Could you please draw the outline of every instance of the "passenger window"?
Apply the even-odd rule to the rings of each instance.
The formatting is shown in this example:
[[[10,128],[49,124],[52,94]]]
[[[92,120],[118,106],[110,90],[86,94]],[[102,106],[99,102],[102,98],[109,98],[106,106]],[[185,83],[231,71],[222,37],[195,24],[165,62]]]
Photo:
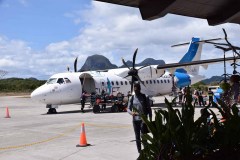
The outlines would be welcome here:
[[[164,83],[166,83],[166,80],[164,80]]]
[[[150,84],[152,84],[152,80],[150,80]]]
[[[170,80],[168,80],[168,83],[170,83]]]
[[[114,84],[113,80],[112,82],[111,82],[113,86]]]
[[[64,83],[64,79],[63,78],[59,78],[57,82],[57,83],[61,84]]]
[[[157,83],[159,83],[159,80],[157,80]]]
[[[148,84],[148,81],[146,81],[146,84]]]
[[[104,82],[102,82],[102,86],[104,86]]]
[[[161,80],[161,83],[163,83],[163,80]]]
[[[123,84],[122,80],[121,82],[120,82],[122,86]]]
[[[116,85],[119,85],[118,81],[116,81]]]
[[[68,78],[64,78],[65,82],[67,83],[71,83],[71,82]]]
[[[126,80],[125,83],[126,86],[128,84]]]

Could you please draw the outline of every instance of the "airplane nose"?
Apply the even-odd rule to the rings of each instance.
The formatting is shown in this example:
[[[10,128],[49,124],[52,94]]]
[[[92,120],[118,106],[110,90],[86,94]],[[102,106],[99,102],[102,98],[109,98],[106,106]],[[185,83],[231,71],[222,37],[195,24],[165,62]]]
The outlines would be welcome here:
[[[38,90],[37,88],[36,90],[34,90],[31,94],[31,99],[36,100],[40,100],[41,95]]]
[[[31,98],[34,100],[42,102],[43,101],[45,101],[46,95],[48,91],[46,87],[47,86],[42,85],[44,86],[41,86],[33,91],[31,94]]]

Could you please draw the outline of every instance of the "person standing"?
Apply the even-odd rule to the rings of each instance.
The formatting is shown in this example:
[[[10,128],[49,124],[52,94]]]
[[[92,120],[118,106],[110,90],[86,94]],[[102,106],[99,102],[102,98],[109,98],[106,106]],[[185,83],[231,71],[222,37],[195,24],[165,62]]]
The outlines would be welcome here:
[[[86,92],[84,90],[81,97],[81,111],[84,112],[84,109],[86,101]]]
[[[134,132],[135,132],[136,143],[139,154],[141,150],[141,134],[145,134],[146,132],[143,127],[143,126],[147,127],[146,126],[142,120],[141,117],[142,115],[149,116],[150,121],[152,121],[152,113],[149,101],[149,96],[148,98],[145,94],[141,93],[141,87],[139,83],[135,83],[134,86],[134,90],[135,94],[131,96],[128,103],[127,112],[132,116]]]
[[[213,103],[213,97],[214,93],[210,90],[212,89],[210,87],[208,93],[209,101],[209,105],[212,105]]]
[[[198,102],[201,108],[202,105],[205,106],[203,99],[203,95],[202,97],[203,92],[199,89],[198,92]]]
[[[183,89],[181,87],[178,92],[178,96],[179,104],[182,104],[183,94],[181,90]]]
[[[185,103],[186,101],[187,88],[185,86],[182,90],[182,103]]]

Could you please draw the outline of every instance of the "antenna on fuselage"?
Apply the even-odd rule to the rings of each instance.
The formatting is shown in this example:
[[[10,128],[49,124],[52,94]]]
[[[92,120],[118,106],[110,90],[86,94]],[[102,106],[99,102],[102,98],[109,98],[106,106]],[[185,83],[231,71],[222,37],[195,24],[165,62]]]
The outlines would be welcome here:
[[[67,66],[67,70],[69,73],[70,69],[70,68],[71,67]]]

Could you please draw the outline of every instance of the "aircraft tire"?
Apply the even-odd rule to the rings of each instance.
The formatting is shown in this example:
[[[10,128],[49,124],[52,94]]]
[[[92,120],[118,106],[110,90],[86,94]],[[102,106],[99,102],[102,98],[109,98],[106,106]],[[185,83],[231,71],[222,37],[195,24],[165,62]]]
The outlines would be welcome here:
[[[49,109],[47,113],[48,114],[57,114],[57,112],[55,108],[49,108]]]
[[[93,113],[100,113],[100,106],[98,105],[94,105],[93,108]]]

